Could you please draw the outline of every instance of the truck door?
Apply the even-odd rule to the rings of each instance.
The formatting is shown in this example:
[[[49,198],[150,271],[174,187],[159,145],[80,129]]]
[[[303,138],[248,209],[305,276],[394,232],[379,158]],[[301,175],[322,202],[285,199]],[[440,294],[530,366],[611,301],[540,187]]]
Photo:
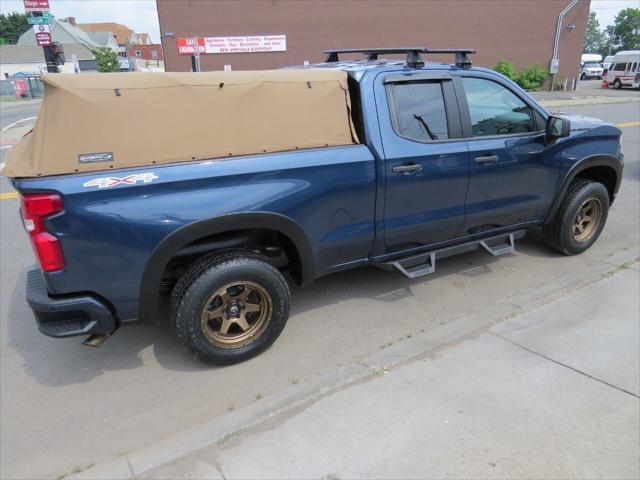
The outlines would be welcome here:
[[[545,153],[545,119],[534,104],[530,104],[524,96],[511,89],[507,84],[469,72],[454,79],[463,128],[468,141],[471,162],[469,185],[466,203],[466,220],[462,233],[466,235],[503,227],[540,221],[548,211],[555,192],[558,170],[553,164],[553,159]]]
[[[380,73],[375,89],[379,124],[385,159],[384,166],[385,185],[383,215],[385,245],[387,252],[392,252],[447,240],[456,236],[463,224],[465,216],[465,202],[469,173],[469,156],[466,143],[462,137],[461,125],[451,76],[446,72]]]

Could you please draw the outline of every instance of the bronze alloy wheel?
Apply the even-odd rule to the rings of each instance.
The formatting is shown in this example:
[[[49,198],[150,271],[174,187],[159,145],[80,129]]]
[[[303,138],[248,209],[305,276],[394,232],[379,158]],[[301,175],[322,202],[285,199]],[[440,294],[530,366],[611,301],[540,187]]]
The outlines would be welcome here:
[[[242,347],[250,343],[261,335],[270,323],[273,313],[273,303],[270,294],[261,286],[255,283],[247,281],[229,283],[219,289],[210,297],[206,303],[201,316],[201,323],[202,329],[208,341],[218,347],[230,349]]]
[[[583,243],[589,241],[598,229],[602,218],[602,204],[600,200],[596,198],[589,198],[582,203],[576,214],[573,225],[573,232],[574,240],[579,243]]]

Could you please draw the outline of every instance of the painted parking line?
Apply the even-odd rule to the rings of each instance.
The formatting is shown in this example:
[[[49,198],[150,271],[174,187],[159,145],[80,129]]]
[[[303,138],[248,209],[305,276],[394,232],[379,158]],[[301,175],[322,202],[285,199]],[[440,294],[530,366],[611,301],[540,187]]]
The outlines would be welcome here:
[[[14,122],[8,125],[1,130],[2,133],[6,132],[15,126],[21,123],[23,123],[32,120],[37,119],[37,116],[33,116],[31,117],[27,117]]]
[[[636,126],[640,126],[640,121],[635,121],[637,122],[632,122],[622,123],[615,125],[619,128],[622,128]]]

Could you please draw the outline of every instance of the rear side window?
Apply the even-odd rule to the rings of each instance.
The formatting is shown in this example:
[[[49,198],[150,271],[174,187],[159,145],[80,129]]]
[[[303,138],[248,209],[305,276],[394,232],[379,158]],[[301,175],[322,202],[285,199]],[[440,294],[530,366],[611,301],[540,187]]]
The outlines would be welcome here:
[[[474,137],[500,135],[518,134],[536,131],[536,121],[533,110],[522,100],[516,95],[505,87],[491,80],[471,77],[463,77],[463,83],[472,125],[472,133]]]
[[[626,70],[627,64],[628,63],[617,63],[613,66],[612,70],[615,71],[620,71],[624,72]]]
[[[429,142],[448,139],[449,135],[446,112],[441,82],[435,81],[433,82],[416,82],[396,83],[390,85],[391,101],[392,110],[394,110],[392,117],[395,131],[400,136],[412,140],[423,142]]]

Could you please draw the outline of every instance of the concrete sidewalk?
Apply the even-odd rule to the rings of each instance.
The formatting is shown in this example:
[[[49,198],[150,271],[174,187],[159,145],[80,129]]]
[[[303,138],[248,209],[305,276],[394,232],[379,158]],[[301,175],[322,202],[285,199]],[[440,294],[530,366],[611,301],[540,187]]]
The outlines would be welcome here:
[[[213,445],[145,473],[141,478],[275,478],[447,478],[640,478],[640,343],[639,314],[640,272],[636,262],[583,289],[540,308],[497,325],[488,332],[430,356],[382,373],[372,380],[341,390],[281,418],[276,416],[257,427],[226,436]]]

